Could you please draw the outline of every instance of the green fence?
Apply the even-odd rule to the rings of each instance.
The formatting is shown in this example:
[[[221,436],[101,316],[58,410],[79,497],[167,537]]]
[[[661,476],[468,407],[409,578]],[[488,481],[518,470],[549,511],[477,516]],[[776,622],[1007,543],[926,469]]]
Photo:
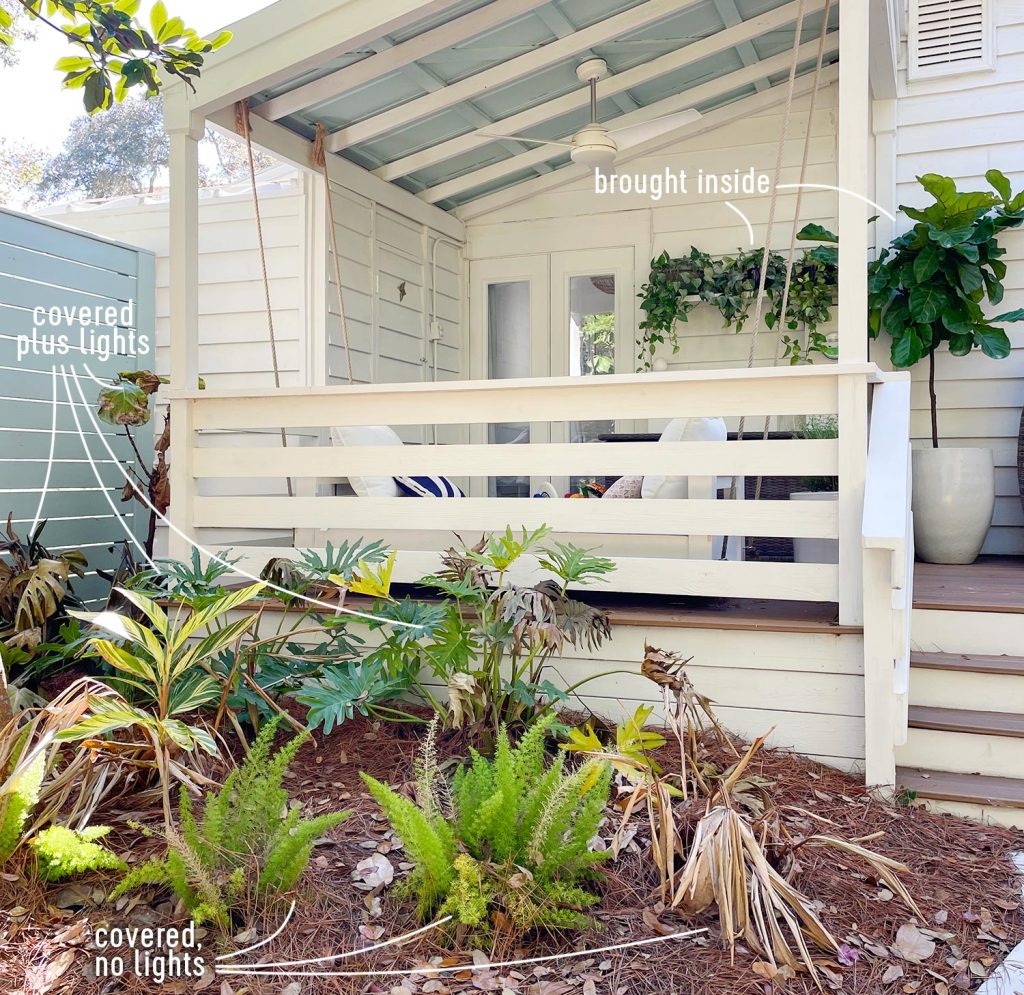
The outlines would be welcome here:
[[[75,584],[77,592],[89,601],[105,596],[105,583],[94,571],[112,568],[121,557],[120,544],[131,534],[139,541],[145,538],[148,511],[136,502],[121,502],[125,479],[122,462],[135,459],[124,432],[96,419],[97,380],[107,380],[117,372],[155,366],[154,258],[151,253],[0,208],[0,518],[12,514],[15,529],[23,538],[38,520],[49,520],[41,540],[53,549],[80,548],[89,559],[89,575]],[[152,425],[140,431],[139,449],[148,463],[152,453]]]

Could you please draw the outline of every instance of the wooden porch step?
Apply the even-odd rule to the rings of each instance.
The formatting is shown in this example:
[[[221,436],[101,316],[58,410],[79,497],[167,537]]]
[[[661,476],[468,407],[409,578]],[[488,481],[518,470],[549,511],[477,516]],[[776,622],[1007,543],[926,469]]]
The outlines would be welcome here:
[[[909,728],[914,729],[924,729],[949,732],[1020,738],[1024,738],[1024,715],[989,711],[911,705],[909,709]]]
[[[1024,780],[1014,778],[945,772],[903,767],[897,769],[897,786],[909,792],[914,792],[918,798],[957,802],[975,805],[1015,807],[1024,809]]]
[[[1024,657],[968,654],[912,652],[910,659],[911,667],[915,668],[948,672],[956,672],[1008,676],[1024,676]]]

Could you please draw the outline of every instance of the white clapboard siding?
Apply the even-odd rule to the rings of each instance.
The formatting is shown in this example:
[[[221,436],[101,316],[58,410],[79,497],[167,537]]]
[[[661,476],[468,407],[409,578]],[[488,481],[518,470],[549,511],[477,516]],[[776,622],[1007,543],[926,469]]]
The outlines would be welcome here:
[[[360,383],[401,383],[464,378],[463,283],[461,249],[444,241],[433,250],[439,233],[361,195],[343,189],[332,181],[331,190],[353,381]],[[334,261],[328,238],[326,254],[326,384],[347,384],[349,373],[341,322]],[[432,429],[424,416],[417,425],[403,430],[403,437],[410,442],[432,441]],[[450,431],[437,434],[444,441],[460,441]],[[432,333],[440,335],[435,347],[429,340]]]
[[[983,175],[991,168],[1001,169],[1010,179],[1015,191],[1024,187],[1024,7],[1019,0],[994,0],[996,58],[993,70],[909,81],[902,70],[897,108],[897,202],[919,207],[930,200],[915,181],[918,175],[934,171],[954,178],[961,190],[989,189]],[[940,439],[947,446],[992,446],[996,457],[997,506],[984,553],[1024,553],[1024,519],[1016,476],[1018,426],[1024,398],[1024,329],[1007,325],[1013,347],[1010,357],[996,362],[978,352],[959,360],[944,351],[937,357],[937,387]],[[1006,296],[994,313],[1024,307],[1024,230],[1002,235],[1007,267]],[[912,434],[918,444],[927,444],[930,434],[926,364],[914,369]],[[880,365],[887,364],[887,342],[873,348],[873,356]],[[910,224],[901,214],[900,229]]]

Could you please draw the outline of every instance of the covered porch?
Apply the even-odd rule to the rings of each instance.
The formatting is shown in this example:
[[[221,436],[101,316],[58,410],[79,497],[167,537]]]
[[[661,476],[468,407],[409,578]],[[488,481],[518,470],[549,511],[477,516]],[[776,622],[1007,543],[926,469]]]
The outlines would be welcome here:
[[[880,101],[892,95],[895,72],[892,5],[884,2],[653,0],[582,5],[521,0],[488,3],[321,0],[303,6],[278,4],[237,25],[233,44],[205,71],[197,93],[170,86],[165,113],[171,137],[171,284],[172,556],[226,528],[275,535],[274,544],[235,545],[252,573],[284,548],[317,548],[344,536],[380,537],[398,550],[394,577],[410,583],[432,570],[452,534],[549,525],[559,537],[598,547],[618,563],[599,590],[633,598],[691,597],[761,601],[815,605],[834,622],[827,647],[792,625],[765,668],[794,652],[823,673],[853,678],[859,705],[840,705],[863,731],[840,758],[865,764],[868,784],[895,784],[895,746],[905,734],[913,551],[909,509],[910,381],[868,362],[866,262],[875,233],[867,195],[892,206],[885,190],[864,191]],[[305,315],[306,383],[195,388],[200,366],[197,141],[207,121],[236,132],[240,101],[248,101],[251,141],[311,171],[318,124],[330,179],[310,210],[329,250],[316,258]],[[833,330],[836,361],[781,367],[773,356],[775,335],[719,337],[721,347],[635,373],[636,293],[669,232],[701,230],[711,250],[725,253],[740,239],[784,250],[793,226],[818,219],[836,224],[842,244]],[[590,119],[625,128],[696,110],[615,158],[620,175],[682,149],[692,168],[731,172],[743,154],[715,149],[716,134],[757,118],[782,124],[801,100],[812,105],[778,153],[795,159],[782,174],[762,155],[753,165],[780,187],[731,204],[626,202],[596,211],[593,173],[565,148],[517,138],[520,134],[571,143]],[[534,499],[539,482],[562,494],[580,478],[678,478],[686,489],[662,501]],[[339,479],[450,476],[470,496],[450,501],[350,495],[335,488]],[[837,501],[744,500],[747,478],[838,477]],[[612,373],[584,369],[578,351],[578,313],[613,315]],[[751,539],[834,539],[838,563],[745,558]],[[601,442],[598,437],[660,430],[675,419],[721,419],[736,438]],[[815,99],[827,90],[838,121],[832,167],[807,170]],[[389,425],[407,445],[331,445],[332,428]],[[397,328],[407,294],[419,294],[417,349],[410,360],[383,344],[417,328]],[[839,438],[801,438],[791,429],[807,416],[836,416]],[[608,66],[593,103],[576,69],[596,57]],[[574,280],[611,299],[605,304],[573,306]],[[373,264],[362,279],[346,245],[368,243]],[[813,687],[795,711],[810,715],[822,697]],[[848,696],[852,684],[828,678],[826,695]],[[521,311],[501,310],[501,295],[521,296]],[[831,704],[816,711],[826,737]],[[812,191],[798,213],[800,184]]]

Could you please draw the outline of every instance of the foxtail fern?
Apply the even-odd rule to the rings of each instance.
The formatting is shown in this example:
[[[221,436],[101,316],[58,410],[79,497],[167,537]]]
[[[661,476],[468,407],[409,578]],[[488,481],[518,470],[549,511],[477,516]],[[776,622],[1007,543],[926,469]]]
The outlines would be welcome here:
[[[168,851],[166,857],[143,865],[128,873],[110,897],[115,898],[129,890],[149,884],[169,885],[197,922],[210,920],[227,927],[231,911],[247,893],[270,897],[291,890],[307,865],[316,838],[348,817],[348,812],[329,813],[303,820],[299,807],[289,807],[288,793],[282,785],[284,775],[307,736],[296,737],[275,753],[270,752],[279,720],[266,723],[242,765],[231,772],[221,789],[207,799],[201,820],[196,818],[189,795],[181,791],[178,828],[167,832]]]
[[[513,748],[503,727],[493,760],[471,750],[470,761],[459,768],[449,786],[442,786],[433,755],[433,736],[428,736],[414,802],[364,773],[362,777],[395,830],[415,868],[406,885],[416,896],[421,919],[433,914],[449,915],[469,927],[488,929],[498,912],[519,931],[533,927],[580,928],[590,923],[582,911],[598,899],[581,885],[607,853],[591,851],[589,843],[598,831],[610,791],[610,766],[592,759],[574,771],[566,771],[562,754],[548,762],[543,746],[555,719],[548,717],[534,724]]]

